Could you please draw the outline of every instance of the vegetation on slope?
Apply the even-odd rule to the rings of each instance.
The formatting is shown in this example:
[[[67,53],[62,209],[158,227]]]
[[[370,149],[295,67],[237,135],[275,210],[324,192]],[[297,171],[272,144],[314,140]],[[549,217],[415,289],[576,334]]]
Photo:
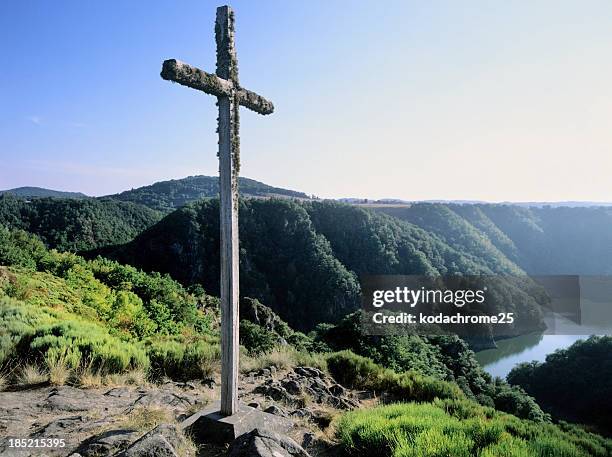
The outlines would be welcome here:
[[[272,308],[294,328],[302,329],[312,327],[317,323],[336,319],[356,309],[358,305],[359,285],[356,276],[345,268],[334,256],[327,240],[315,231],[306,211],[298,203],[284,200],[257,200],[253,199],[240,202],[240,232],[241,290],[244,296],[254,297]],[[217,200],[205,200],[184,207],[168,216],[127,245],[103,254],[144,269],[165,272],[185,284],[201,283],[212,294],[219,294],[219,209]]]
[[[219,190],[219,178],[208,176],[192,176],[181,179],[158,182],[150,185],[108,196],[113,199],[138,203],[159,211],[168,213],[191,202],[206,198],[218,198]],[[239,177],[239,184],[240,193],[244,197],[257,197],[280,196],[291,198],[309,198],[306,194],[299,192],[271,186],[248,178]]]
[[[273,309],[294,328],[307,330],[322,322],[335,322],[359,307],[360,286],[357,278],[362,274],[451,275],[510,273],[518,270],[504,261],[487,263],[450,247],[439,238],[400,220],[348,205],[331,202],[300,202],[276,199],[264,200],[251,199],[240,202],[240,259],[241,289],[245,295],[256,298]],[[185,284],[200,283],[212,293],[218,293],[219,257],[218,200],[206,200],[189,205],[176,211],[126,245],[97,252],[143,269],[164,272]],[[522,284],[503,284],[498,294],[489,293],[495,300],[514,303],[532,311],[517,314],[529,328],[536,328],[539,322],[535,301],[540,299]],[[492,265],[498,265],[501,270],[491,270]]]
[[[31,380],[44,381],[60,368],[76,375],[103,375],[135,370],[145,371],[152,379],[169,376],[179,379],[205,378],[216,368],[219,356],[217,302],[198,286],[188,290],[167,276],[142,272],[132,267],[100,258],[88,261],[73,254],[50,251],[32,235],[0,226],[0,305],[0,370],[6,373],[21,366]],[[491,385],[482,373],[464,343],[457,338],[425,339],[414,337],[385,337],[377,342],[354,341],[345,324],[334,334],[334,326],[323,326],[310,336],[295,332],[257,301],[245,299],[244,305],[255,311],[256,317],[241,325],[243,343],[253,358],[243,357],[246,361],[321,364],[340,382],[355,388],[372,390],[386,399],[405,403],[347,413],[337,422],[337,435],[343,450],[352,455],[406,455],[563,456],[610,455],[609,441],[566,424],[551,425],[534,403],[526,410],[515,407],[529,400],[520,390],[502,388],[498,397],[490,396],[491,404],[500,409],[509,409],[499,399],[510,403],[516,414],[531,419],[523,420],[477,404],[473,399],[484,402],[473,386],[479,382]],[[334,351],[342,331],[348,339],[344,343],[361,350],[372,349],[370,355],[384,365],[397,367],[395,371],[346,350]],[[47,374],[41,377],[36,366],[43,367]],[[309,355],[300,350],[320,352]]]
[[[159,220],[161,216],[158,212],[140,205],[109,200],[89,199],[68,199],[48,198],[34,199],[30,201],[9,195],[0,195],[0,224],[15,229],[21,229],[37,235],[49,247],[64,251],[76,252],[111,245],[126,243]]]
[[[538,275],[570,274],[601,275],[612,273],[612,232],[608,229],[612,223],[612,209],[608,207],[543,207],[539,208],[497,204],[480,204],[472,205],[420,203],[405,207],[376,208],[376,210],[412,223],[438,236],[450,245],[463,252],[476,254],[490,265],[503,253],[503,264],[514,263],[529,274]]]
[[[400,403],[346,413],[337,423],[337,436],[344,451],[349,455],[365,455],[375,457],[435,457],[442,456],[465,457],[570,457],[609,456],[612,451],[612,444],[601,437],[566,424],[557,425],[536,423],[480,406],[466,399],[438,399],[428,403]]]
[[[205,294],[200,288],[189,292],[167,276],[143,273],[134,268],[103,259],[88,261],[73,254],[47,250],[38,239],[21,231],[12,231],[0,226],[0,266],[0,293],[0,366],[7,370],[26,364],[49,366],[60,363],[75,371],[89,370],[103,374],[118,373],[134,369],[151,369],[154,374],[185,378],[205,375],[207,368],[200,362],[218,356],[216,299]]]
[[[608,434],[612,433],[612,418],[610,414],[612,407],[612,336],[593,336],[585,340],[581,340],[566,349],[560,349],[547,356],[545,362],[532,362],[519,364],[506,376],[510,383],[521,386],[541,404],[543,408],[557,418],[595,425]]]
[[[414,335],[400,336],[365,336],[360,329],[360,318],[355,314],[346,318],[336,326],[323,325],[310,335],[314,342],[314,346],[343,354],[341,368],[336,370],[339,375],[343,372],[350,376],[351,366],[360,371],[362,376],[372,376],[379,380],[393,377],[389,372],[403,373],[412,371],[443,382],[449,382],[459,387],[464,396],[486,406],[491,406],[519,417],[537,421],[544,421],[548,418],[534,400],[522,388],[510,385],[500,378],[492,379],[490,375],[483,370],[475,359],[474,353],[463,340],[455,336],[440,336],[422,337]],[[380,366],[386,367],[387,371],[381,370]]]
[[[337,438],[345,455],[391,457],[407,456],[430,457],[450,456],[455,457],[569,457],[612,456],[612,442],[568,423],[551,424],[545,415],[524,419],[477,403],[465,395],[455,383],[442,381],[410,370],[400,374],[375,364],[368,359],[346,351],[331,354],[326,359],[329,371],[340,383],[360,389],[372,390],[381,394],[384,401],[393,403],[369,409],[361,409],[343,414],[334,423]]]

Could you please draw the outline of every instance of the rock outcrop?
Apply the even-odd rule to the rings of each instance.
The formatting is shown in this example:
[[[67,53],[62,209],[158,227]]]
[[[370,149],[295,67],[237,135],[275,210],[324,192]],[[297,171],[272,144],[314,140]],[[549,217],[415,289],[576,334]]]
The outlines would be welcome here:
[[[337,409],[350,410],[356,407],[358,403],[347,390],[317,368],[307,367],[297,367],[280,380],[269,379],[254,390],[272,400],[302,407],[291,414],[303,417],[309,415],[304,411],[305,397],[317,404],[325,404]]]
[[[232,443],[228,453],[229,457],[310,457],[308,453],[297,443],[292,439],[288,437],[268,430],[260,429],[256,429],[251,432],[240,437]]]

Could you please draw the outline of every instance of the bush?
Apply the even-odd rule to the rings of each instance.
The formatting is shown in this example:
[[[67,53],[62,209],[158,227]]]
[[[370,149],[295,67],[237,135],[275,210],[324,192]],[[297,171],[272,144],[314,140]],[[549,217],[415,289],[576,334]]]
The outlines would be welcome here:
[[[356,388],[365,388],[372,387],[380,382],[376,378],[384,374],[384,370],[374,363],[371,359],[359,356],[350,351],[346,350],[330,354],[326,357],[328,370],[337,382],[347,387]]]
[[[464,396],[460,389],[454,384],[445,381],[441,381],[429,376],[424,376],[411,370],[398,374],[376,364],[369,359],[355,354],[350,351],[341,351],[327,356],[327,365],[330,373],[339,383],[349,387],[377,391],[384,391],[392,395],[398,400],[431,401],[436,398],[446,399],[463,398]]]
[[[239,333],[240,337],[240,344],[244,346],[251,355],[255,355],[271,351],[279,342],[276,334],[258,325],[243,319],[240,323]]]
[[[32,270],[36,269],[38,260],[46,254],[46,250],[43,243],[37,237],[22,230],[11,230],[0,224],[0,265],[11,265],[28,268]]]
[[[58,321],[59,312],[51,309],[42,309],[27,305],[7,297],[0,297],[0,367],[15,362],[17,358],[16,349],[18,344],[24,336],[33,334],[35,327],[45,325]]]
[[[102,373],[118,373],[133,369],[148,367],[149,361],[143,349],[135,344],[125,342],[111,336],[100,326],[86,322],[72,321],[64,321],[39,327],[30,335],[26,335],[19,343],[17,347],[18,355],[24,359],[32,359],[37,362],[45,360],[51,363],[63,360],[68,368],[75,369],[86,366]]]
[[[220,348],[218,344],[202,339],[194,341],[189,341],[169,337],[152,339],[147,342],[147,352],[151,365],[151,376],[155,379],[159,379],[165,376],[178,380],[201,379],[209,378],[217,366],[220,359]]]

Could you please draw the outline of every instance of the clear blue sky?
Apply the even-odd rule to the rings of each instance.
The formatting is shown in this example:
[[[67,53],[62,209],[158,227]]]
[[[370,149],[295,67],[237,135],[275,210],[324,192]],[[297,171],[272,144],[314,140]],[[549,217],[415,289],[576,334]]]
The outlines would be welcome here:
[[[242,109],[242,174],[265,182],[327,197],[341,196],[505,200],[612,200],[612,2],[606,1],[483,1],[382,1],[232,1],[237,17],[237,43],[241,83],[274,101],[278,111],[266,118]],[[171,178],[217,172],[214,98],[160,79],[161,61],[171,57],[214,72],[214,14],[219,2],[200,1],[5,1],[0,10],[0,43],[4,67],[0,75],[0,188],[33,185],[103,195]]]

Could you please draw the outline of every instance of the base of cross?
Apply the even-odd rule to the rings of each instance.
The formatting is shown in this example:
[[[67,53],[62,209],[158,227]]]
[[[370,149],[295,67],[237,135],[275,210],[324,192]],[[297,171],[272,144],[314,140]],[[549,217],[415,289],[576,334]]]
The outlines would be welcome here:
[[[257,428],[270,430],[279,433],[287,432],[294,426],[293,422],[286,418],[280,417],[240,403],[237,412],[230,416],[225,416],[220,413],[220,403],[216,402],[186,419],[181,424],[181,428],[187,432],[194,440],[201,442],[211,442],[219,444],[228,443],[242,435],[248,433]]]

